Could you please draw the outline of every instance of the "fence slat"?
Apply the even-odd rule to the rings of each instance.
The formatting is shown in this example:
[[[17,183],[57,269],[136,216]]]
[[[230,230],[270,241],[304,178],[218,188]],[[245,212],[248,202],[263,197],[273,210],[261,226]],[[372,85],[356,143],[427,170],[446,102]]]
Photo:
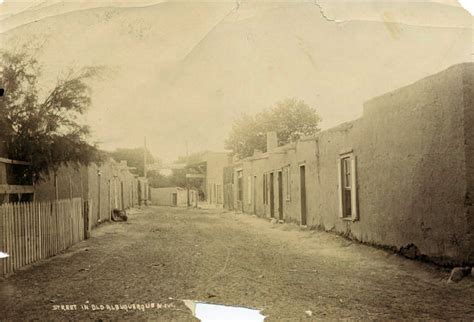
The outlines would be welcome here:
[[[34,226],[34,237],[33,241],[34,249],[33,262],[36,262],[38,259],[38,247],[40,239],[38,231],[39,231],[38,224],[39,217],[40,215],[39,208],[37,203],[33,203],[34,214],[33,218]]]
[[[30,204],[26,203],[28,204],[25,204],[25,220],[24,224],[25,232],[25,260],[25,265],[29,265],[31,256],[30,241],[31,228],[30,215]]]
[[[0,242],[1,247],[0,250],[6,253],[6,229],[5,224],[6,224],[5,220],[5,216],[3,207],[0,206],[0,227],[1,231]],[[4,258],[0,263],[1,269],[0,273],[1,275],[2,276],[6,274],[6,261]]]
[[[85,202],[80,198],[70,199],[48,202],[8,203],[0,205],[0,247],[10,256],[0,261],[0,276],[9,274],[24,266],[55,255],[86,238],[86,206],[90,212],[90,202]]]
[[[9,205],[11,217],[11,223],[13,232],[11,238],[12,236],[11,246],[12,244],[12,250],[11,254],[12,258],[12,266],[11,270],[12,272],[16,269],[17,255],[17,250],[18,244],[16,239],[15,236],[18,236],[17,224],[14,216],[14,205]]]
[[[14,219],[16,222],[18,231],[18,235],[15,239],[19,240],[18,241],[17,258],[16,269],[20,268],[22,266],[23,250],[23,241],[22,220],[22,216],[19,209],[19,204],[15,204],[14,209]]]
[[[16,270],[20,265],[21,255],[20,251],[21,247],[21,241],[20,218],[18,215],[17,206],[15,203],[13,206],[14,217],[13,218],[15,225],[16,233],[14,237],[15,239],[15,265],[14,270]]]
[[[9,273],[10,271],[11,254],[10,243],[9,238],[10,240],[10,231],[11,229],[9,221],[9,215],[8,208],[6,205],[2,205],[3,213],[5,217],[5,242],[6,240],[5,246],[5,250],[8,255],[9,253],[9,257],[5,260],[6,267],[5,271],[5,275]]]
[[[4,229],[5,239],[5,252],[10,255],[9,257],[5,259],[5,271],[4,273],[5,275],[9,273],[9,269],[11,257],[11,254],[9,240],[10,229],[9,222],[9,217],[8,208],[4,205],[1,206],[4,218],[5,230]]]
[[[40,247],[40,259],[41,259],[45,258],[45,254],[44,256],[45,250],[45,242],[46,238],[45,233],[45,229],[46,215],[45,210],[44,203],[40,203],[39,205],[40,209],[40,234],[41,238]]]
[[[13,218],[12,212],[11,205],[7,205],[8,223],[8,227],[9,231],[8,236],[8,252],[10,256],[8,259],[8,264],[9,262],[8,269],[8,273],[11,273],[13,270],[13,257],[12,259],[13,251],[13,236],[14,230],[13,221],[12,216]]]

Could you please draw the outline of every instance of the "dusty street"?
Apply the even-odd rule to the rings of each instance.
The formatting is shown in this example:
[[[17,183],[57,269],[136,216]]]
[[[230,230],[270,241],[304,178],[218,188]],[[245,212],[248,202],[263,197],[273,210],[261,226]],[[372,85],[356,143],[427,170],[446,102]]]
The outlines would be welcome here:
[[[236,305],[262,309],[268,320],[358,318],[365,319],[378,318],[461,318],[474,319],[474,280],[468,277],[457,284],[446,284],[449,273],[432,266],[402,258],[397,255],[352,242],[331,234],[314,231],[301,231],[299,227],[289,224],[271,224],[266,220],[250,216],[214,210],[192,210],[150,207],[142,212],[132,214],[126,223],[108,223],[93,231],[92,238],[76,245],[65,253],[22,270],[0,282],[0,318],[20,320],[31,319],[118,319],[193,320],[191,313],[179,300],[187,299],[220,304]],[[112,310],[116,304],[148,304],[146,309]],[[60,305],[77,305],[66,310]],[[92,305],[97,308],[104,304],[104,309],[92,310]],[[312,311],[312,317],[306,316],[305,311]],[[88,310],[80,305],[88,305]]]

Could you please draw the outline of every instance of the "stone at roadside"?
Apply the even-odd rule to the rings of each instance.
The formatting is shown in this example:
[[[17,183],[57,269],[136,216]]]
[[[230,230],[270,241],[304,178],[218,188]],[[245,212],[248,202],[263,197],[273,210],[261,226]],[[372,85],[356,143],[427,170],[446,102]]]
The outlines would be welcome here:
[[[448,283],[456,283],[463,279],[464,277],[469,275],[470,273],[471,275],[472,268],[470,267],[456,267],[452,269],[449,279],[448,278]]]
[[[421,254],[417,246],[413,244],[410,244],[404,247],[401,247],[400,251],[401,255],[402,255],[410,259],[414,259],[418,258]]]

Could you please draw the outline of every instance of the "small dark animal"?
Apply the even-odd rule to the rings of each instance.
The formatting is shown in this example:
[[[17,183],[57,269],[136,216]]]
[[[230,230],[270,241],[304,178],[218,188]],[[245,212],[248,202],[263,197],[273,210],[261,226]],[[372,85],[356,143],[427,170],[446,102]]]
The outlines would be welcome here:
[[[112,212],[112,221],[127,221],[128,218],[125,210],[115,209],[113,209]]]

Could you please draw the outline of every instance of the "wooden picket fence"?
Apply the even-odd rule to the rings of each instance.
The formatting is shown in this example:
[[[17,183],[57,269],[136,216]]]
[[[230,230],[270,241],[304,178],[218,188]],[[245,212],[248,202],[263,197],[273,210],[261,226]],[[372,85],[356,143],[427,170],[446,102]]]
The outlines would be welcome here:
[[[85,239],[88,226],[86,203],[80,198],[75,198],[49,202],[12,203],[0,205],[0,251],[7,253],[9,257],[0,259],[0,276],[4,276],[24,266],[55,255],[76,243]]]

